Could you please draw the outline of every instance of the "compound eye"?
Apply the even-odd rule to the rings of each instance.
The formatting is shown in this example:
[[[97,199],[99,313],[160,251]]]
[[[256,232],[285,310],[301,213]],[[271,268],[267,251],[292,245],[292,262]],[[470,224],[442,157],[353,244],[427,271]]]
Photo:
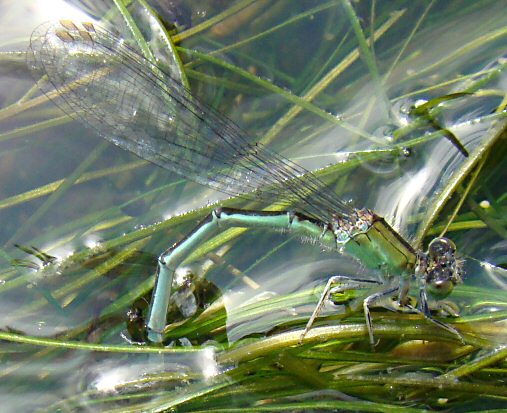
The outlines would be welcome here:
[[[427,280],[428,284],[428,291],[434,298],[441,299],[447,297],[453,290],[455,284],[452,271],[450,269],[441,267],[432,270],[429,275]]]
[[[447,297],[453,290],[454,286],[453,282],[449,280],[440,280],[442,281],[437,281],[430,284],[428,289],[430,294],[434,297],[440,299]]]
[[[440,238],[436,238],[431,241],[428,247],[428,251],[429,255],[433,258],[447,256],[453,256],[456,251],[456,247],[453,241],[447,238],[441,237]]]

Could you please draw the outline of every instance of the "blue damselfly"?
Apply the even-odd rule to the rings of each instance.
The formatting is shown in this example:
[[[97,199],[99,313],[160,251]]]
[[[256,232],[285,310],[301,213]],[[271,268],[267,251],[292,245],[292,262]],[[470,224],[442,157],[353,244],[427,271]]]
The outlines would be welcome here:
[[[297,206],[289,212],[264,212],[236,210],[223,208],[214,210],[189,236],[160,255],[157,277],[147,325],[149,339],[154,342],[162,342],[175,269],[196,246],[229,227],[285,229],[299,235],[316,239],[320,244],[356,257],[365,267],[382,271],[386,276],[385,288],[367,297],[363,305],[371,345],[375,342],[369,308],[387,296],[396,295],[399,303],[410,310],[422,314],[434,323],[462,338],[456,329],[433,318],[430,313],[427,294],[440,298],[447,296],[462,279],[462,266],[453,243],[447,238],[435,238],[424,252],[416,250],[382,218],[368,209],[355,209],[334,195],[309,171],[254,141],[237,125],[197,98],[165,69],[150,62],[121,38],[90,23],[76,24],[67,20],[56,24],[47,24],[38,28],[32,36],[27,61],[37,78],[47,76],[50,85],[42,88],[47,95],[54,88],[58,93],[50,95],[51,99],[68,114],[96,130],[102,137],[150,162],[178,173],[184,177],[232,196],[254,197],[266,201],[280,199]],[[336,275],[329,280],[316,308],[301,336],[301,341],[331,293],[347,289],[364,288],[373,284],[369,281]],[[407,300],[409,282],[415,277],[419,290],[418,308],[411,307]]]

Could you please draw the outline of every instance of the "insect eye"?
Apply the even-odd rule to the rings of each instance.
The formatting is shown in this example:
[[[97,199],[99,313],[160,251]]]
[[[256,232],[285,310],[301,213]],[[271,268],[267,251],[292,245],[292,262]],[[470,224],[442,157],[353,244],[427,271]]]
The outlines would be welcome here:
[[[448,296],[452,291],[454,287],[454,283],[449,280],[445,280],[447,281],[436,282],[430,285],[429,291],[432,296],[438,298],[444,298]]]
[[[452,269],[440,267],[435,269],[430,272],[428,279],[428,290],[431,295],[436,298],[441,299],[446,297],[452,292],[455,285]]]
[[[442,237],[433,239],[428,246],[428,252],[431,258],[435,258],[446,257],[452,257],[456,251],[456,247],[453,241],[447,238]]]

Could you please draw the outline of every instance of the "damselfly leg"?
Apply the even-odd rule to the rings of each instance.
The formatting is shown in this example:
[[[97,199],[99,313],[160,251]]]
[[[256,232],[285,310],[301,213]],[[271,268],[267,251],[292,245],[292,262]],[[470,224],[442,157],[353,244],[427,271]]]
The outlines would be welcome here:
[[[417,305],[413,305],[408,294],[408,283],[403,280],[395,279],[387,283],[381,281],[368,279],[357,279],[347,276],[337,275],[329,278],[317,304],[300,337],[299,342],[301,345],[306,335],[310,330],[322,311],[327,302],[336,303],[331,297],[337,294],[341,294],[351,290],[377,289],[381,288],[381,290],[375,292],[363,299],[362,306],[370,344],[373,349],[377,343],[375,337],[373,323],[371,315],[371,308],[380,306],[389,310],[419,314],[433,323],[455,335],[464,343],[463,336],[453,327],[434,318],[431,313],[426,294],[421,294],[419,301]],[[451,310],[446,310],[447,313],[456,316],[455,312]]]
[[[381,283],[374,280],[360,279],[356,279],[346,276],[337,275],[329,278],[317,304],[300,337],[299,342],[301,344],[309,330],[311,329],[316,319],[320,314],[327,301],[332,301],[329,297],[333,294],[343,293],[350,290],[365,289],[369,289],[375,286],[381,285]],[[370,325],[368,325],[368,329],[370,332]]]

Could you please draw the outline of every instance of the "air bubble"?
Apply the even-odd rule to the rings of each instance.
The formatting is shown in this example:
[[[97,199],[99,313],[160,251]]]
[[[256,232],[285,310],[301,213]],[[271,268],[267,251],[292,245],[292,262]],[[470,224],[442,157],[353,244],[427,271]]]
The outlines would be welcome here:
[[[405,98],[407,99],[401,99],[395,102],[392,106],[392,113],[395,119],[396,123],[400,126],[405,126],[409,124],[411,120],[411,116],[410,115],[415,105],[414,101],[411,99]]]

